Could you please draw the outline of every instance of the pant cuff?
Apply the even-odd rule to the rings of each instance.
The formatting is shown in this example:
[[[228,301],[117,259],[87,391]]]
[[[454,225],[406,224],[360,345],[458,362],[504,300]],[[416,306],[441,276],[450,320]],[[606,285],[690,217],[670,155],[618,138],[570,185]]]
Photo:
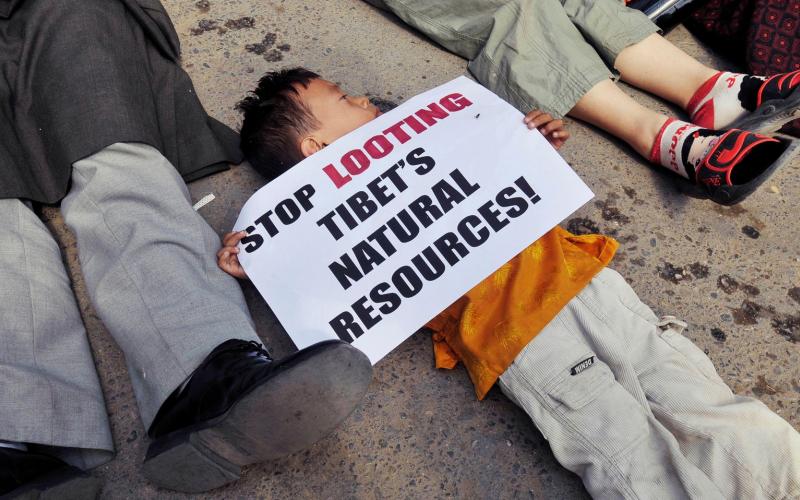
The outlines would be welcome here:
[[[481,52],[474,60],[470,61],[468,68],[472,74],[485,86],[513,105],[523,113],[527,113],[534,109],[538,109],[548,113],[557,118],[563,118],[588,91],[601,81],[614,78],[611,72],[607,67],[599,63],[595,66],[573,74],[563,74],[559,86],[562,91],[556,94],[547,89],[528,88],[524,89],[506,77],[503,71],[498,68],[486,53]]]

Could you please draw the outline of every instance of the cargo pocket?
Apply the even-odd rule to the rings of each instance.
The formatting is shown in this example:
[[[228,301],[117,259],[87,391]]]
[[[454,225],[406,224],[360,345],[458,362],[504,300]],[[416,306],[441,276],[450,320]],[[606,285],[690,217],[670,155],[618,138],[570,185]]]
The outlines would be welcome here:
[[[583,438],[584,445],[595,449],[595,452],[608,458],[614,457],[623,453],[630,449],[646,435],[649,425],[646,416],[636,400],[616,381],[609,367],[595,357],[591,365],[582,369],[579,373],[573,374],[571,370],[554,380],[545,390],[546,394],[554,402],[553,416],[569,428],[569,434],[577,434]]]

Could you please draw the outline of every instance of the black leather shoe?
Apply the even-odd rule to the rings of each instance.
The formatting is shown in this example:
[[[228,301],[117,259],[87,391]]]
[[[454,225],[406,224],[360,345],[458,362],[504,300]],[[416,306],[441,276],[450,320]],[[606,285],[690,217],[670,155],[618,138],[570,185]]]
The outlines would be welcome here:
[[[53,457],[37,453],[7,448],[0,448],[0,499],[79,499],[83,500],[96,498],[100,488],[100,481],[84,472]]]
[[[327,341],[306,348],[281,361],[274,362],[259,343],[240,340],[229,340],[215,348],[181,386],[176,389],[162,405],[149,430],[149,435],[154,440],[148,450],[143,467],[145,476],[157,486],[186,493],[207,491],[237,480],[242,466],[284,456],[306,448],[332,432],[357,406],[371,382],[372,368],[370,361],[361,351],[340,340]]]

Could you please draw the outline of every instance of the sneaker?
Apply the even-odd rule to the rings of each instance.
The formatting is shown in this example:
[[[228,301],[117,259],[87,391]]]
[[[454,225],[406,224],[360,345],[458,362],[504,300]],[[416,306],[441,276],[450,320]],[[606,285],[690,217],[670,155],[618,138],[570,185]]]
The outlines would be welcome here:
[[[786,126],[800,117],[800,70],[792,72],[773,76],[766,80],[759,89],[756,100],[756,109],[752,112],[733,122],[729,127],[765,134],[780,133],[800,137],[797,127]]]
[[[798,141],[782,138],[771,137],[743,130],[734,129],[725,132],[709,151],[696,168],[696,183],[701,186],[712,200],[723,205],[732,205],[740,202],[750,194],[780,167],[790,161],[798,153]]]

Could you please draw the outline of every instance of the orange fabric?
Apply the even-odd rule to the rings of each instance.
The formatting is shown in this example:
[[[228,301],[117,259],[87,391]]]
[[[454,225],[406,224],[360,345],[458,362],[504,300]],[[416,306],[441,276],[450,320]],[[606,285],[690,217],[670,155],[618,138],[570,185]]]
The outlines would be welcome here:
[[[482,399],[518,354],[597,273],[610,262],[618,246],[614,239],[600,235],[576,236],[559,227],[555,227],[472,289],[426,325],[433,332],[434,350],[437,368],[453,369],[460,360],[464,364],[474,385],[478,399]]]

